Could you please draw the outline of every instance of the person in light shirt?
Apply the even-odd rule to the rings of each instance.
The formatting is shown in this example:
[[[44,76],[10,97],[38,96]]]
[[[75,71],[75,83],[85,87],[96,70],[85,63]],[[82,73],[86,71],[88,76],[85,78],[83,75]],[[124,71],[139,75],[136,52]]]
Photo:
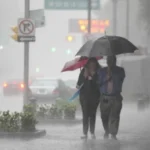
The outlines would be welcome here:
[[[111,134],[111,138],[117,140],[116,134],[117,136],[119,126],[120,114],[122,107],[122,102],[123,98],[121,94],[122,90],[122,86],[125,78],[125,73],[124,68],[120,67],[116,65],[116,56],[108,56],[107,59],[107,64],[108,66],[103,68],[98,71],[99,89],[101,93],[100,100],[100,105],[101,117],[103,125],[105,131],[104,138],[107,139],[109,138],[109,134]]]

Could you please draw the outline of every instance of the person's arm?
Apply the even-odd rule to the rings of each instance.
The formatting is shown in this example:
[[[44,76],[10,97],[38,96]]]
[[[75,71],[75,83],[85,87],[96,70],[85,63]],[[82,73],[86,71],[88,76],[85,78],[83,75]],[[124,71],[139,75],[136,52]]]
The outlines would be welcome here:
[[[79,75],[76,87],[78,90],[82,84],[83,84],[85,80],[84,73],[85,69],[82,69]]]
[[[124,68],[121,68],[121,80],[123,84],[126,74],[125,76],[125,72]]]
[[[101,85],[102,75],[102,69],[99,69],[97,72],[97,84]]]

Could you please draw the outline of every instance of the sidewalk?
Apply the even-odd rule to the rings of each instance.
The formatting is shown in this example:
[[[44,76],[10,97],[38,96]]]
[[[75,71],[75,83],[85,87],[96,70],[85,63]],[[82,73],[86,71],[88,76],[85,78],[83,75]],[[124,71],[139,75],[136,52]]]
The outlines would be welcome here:
[[[150,129],[149,131],[150,124],[149,120],[148,120],[150,112],[138,113],[137,112],[135,108],[129,109],[125,106],[123,109],[121,116],[120,130],[118,136],[118,141],[107,140],[107,141],[103,140],[103,129],[99,115],[99,113],[97,117],[96,131],[97,139],[95,140],[90,140],[92,139],[87,140],[87,142],[80,139],[80,138],[82,131],[82,126],[81,124],[72,126],[63,125],[56,125],[58,126],[50,125],[39,125],[38,128],[43,128],[47,130],[47,134],[45,137],[37,139],[25,141],[15,139],[11,140],[4,139],[4,140],[0,139],[0,150],[149,150],[150,148]]]

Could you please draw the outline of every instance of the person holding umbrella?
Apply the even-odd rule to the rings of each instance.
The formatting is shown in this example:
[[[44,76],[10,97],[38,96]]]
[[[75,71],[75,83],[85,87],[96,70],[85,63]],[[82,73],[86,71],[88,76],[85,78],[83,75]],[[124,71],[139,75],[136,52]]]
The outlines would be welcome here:
[[[83,118],[83,136],[80,138],[85,139],[89,138],[88,137],[88,130],[90,125],[91,138],[94,139],[96,138],[95,134],[95,130],[96,114],[97,108],[99,104],[99,99],[100,95],[97,82],[98,80],[97,71],[101,68],[96,58],[89,58],[88,62],[87,63],[83,69],[81,71],[78,80],[77,84],[77,88],[80,89],[80,93],[79,98],[80,96],[80,102],[82,110]],[[82,85],[82,89],[81,87]]]
[[[109,138],[109,134],[111,134],[111,138],[117,140],[117,137],[116,137],[118,130],[120,117],[120,113],[122,108],[122,102],[123,98],[121,94],[122,90],[122,87],[125,76],[125,72],[123,68],[121,67],[116,66],[116,56],[108,56],[107,59],[107,63],[108,67],[102,68],[99,72],[100,90],[101,91],[100,104],[101,117],[103,125],[105,132],[104,137],[105,139]],[[106,82],[105,83],[105,84],[102,83]]]
[[[113,139],[117,139],[116,135],[117,135],[119,124],[120,114],[122,107],[122,102],[123,98],[121,94],[122,90],[122,85],[124,81],[125,76],[125,72],[123,68],[116,66],[116,55],[130,53],[134,53],[134,52],[139,49],[132,43],[127,39],[123,38],[125,37],[106,35],[105,33],[105,36],[100,37],[89,40],[80,48],[76,55],[76,56],[89,57],[94,57],[107,56],[107,61],[108,67],[103,68],[98,71],[99,81],[99,87],[101,94],[100,100],[101,104],[100,103],[101,116],[103,124],[105,131],[104,138],[108,138],[110,133],[111,134]]]

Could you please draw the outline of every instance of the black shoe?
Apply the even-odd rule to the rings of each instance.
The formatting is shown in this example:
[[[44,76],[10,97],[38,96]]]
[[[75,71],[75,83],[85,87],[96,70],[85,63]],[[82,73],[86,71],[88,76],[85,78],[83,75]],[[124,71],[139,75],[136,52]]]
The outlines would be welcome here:
[[[111,135],[111,139],[116,140],[117,140],[117,139],[116,135]]]
[[[81,135],[81,139],[85,139],[85,140],[89,137],[87,135],[83,135],[82,137]]]
[[[109,134],[107,133],[104,134],[104,139],[108,139],[109,138]]]

